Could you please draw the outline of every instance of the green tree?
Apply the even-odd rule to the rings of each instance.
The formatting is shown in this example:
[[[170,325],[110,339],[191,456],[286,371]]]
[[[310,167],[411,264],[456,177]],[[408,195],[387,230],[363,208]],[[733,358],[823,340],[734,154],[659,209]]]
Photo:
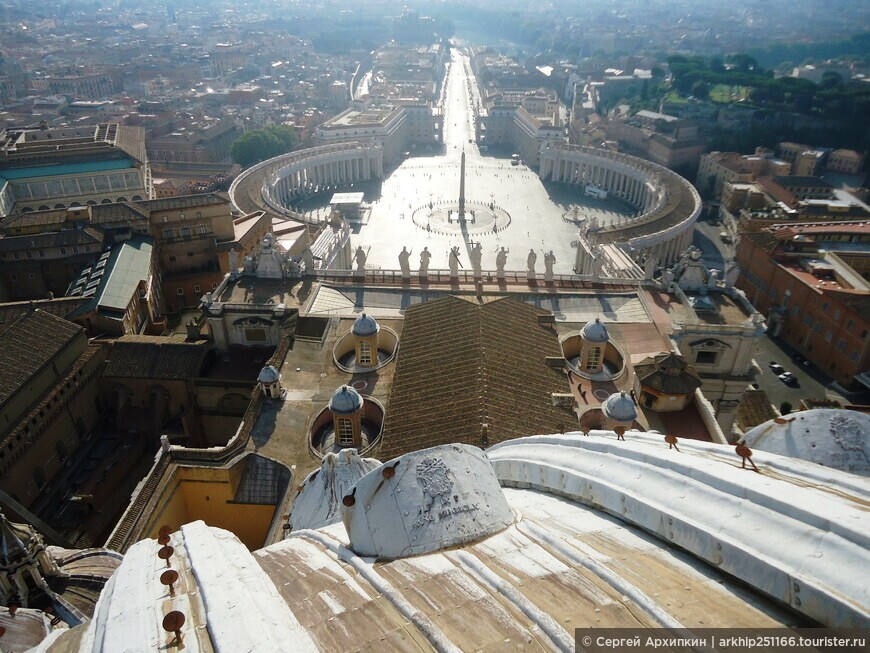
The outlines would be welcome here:
[[[298,137],[292,127],[285,125],[280,125],[249,131],[232,143],[230,152],[233,160],[243,167],[247,167],[278,155],[291,151],[298,141]]]
[[[709,98],[710,92],[710,85],[703,81],[697,81],[692,85],[691,92],[694,97],[700,100],[705,100]]]

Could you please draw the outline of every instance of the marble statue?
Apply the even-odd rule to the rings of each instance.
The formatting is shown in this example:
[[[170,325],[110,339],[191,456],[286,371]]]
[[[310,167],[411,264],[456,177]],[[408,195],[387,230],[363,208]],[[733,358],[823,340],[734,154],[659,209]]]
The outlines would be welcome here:
[[[303,251],[302,257],[302,261],[304,265],[306,275],[313,275],[315,271],[316,267],[315,258],[309,246],[306,246]]]
[[[420,260],[419,277],[427,277],[428,273],[429,263],[431,258],[431,254],[428,249],[428,247],[424,247],[420,255]]]
[[[657,268],[658,262],[657,258],[653,254],[646,257],[644,264],[644,278],[651,281],[654,277],[655,272]]]
[[[668,290],[673,282],[674,278],[674,273],[672,269],[666,269],[663,273],[661,277],[661,281],[664,286],[665,290]]]
[[[604,260],[603,252],[600,245],[596,245],[593,251],[592,268],[592,281],[597,282],[600,278],[603,270]]]
[[[355,252],[354,259],[357,265],[355,273],[364,273],[364,270],[367,257],[365,252],[362,246],[358,246]]]
[[[406,279],[410,278],[410,253],[404,245],[403,248],[398,257],[401,273],[402,278]]]
[[[736,284],[740,274],[740,269],[737,263],[732,258],[726,262],[724,279],[726,287],[731,288]]]
[[[459,246],[453,246],[450,251],[449,260],[450,278],[458,278],[458,269],[461,264],[459,260],[460,249]]]
[[[253,256],[245,256],[243,262],[243,271],[247,274],[254,274],[256,270],[257,265],[256,260]]]
[[[505,279],[505,268],[507,257],[509,251],[502,246],[496,257],[496,261],[497,279]]]
[[[479,242],[472,247],[470,254],[471,263],[473,271],[474,278],[481,278],[482,274],[482,244]]]
[[[238,272],[238,260],[239,258],[238,253],[234,247],[229,251],[228,256],[229,270],[231,274],[236,275]]]
[[[527,277],[530,279],[535,279],[536,277],[535,265],[537,260],[537,255],[534,249],[531,249],[528,255],[527,260]]]
[[[544,257],[545,273],[545,281],[552,281],[554,276],[554,272],[553,270],[556,259],[554,253],[551,249],[549,252],[545,253]]]
[[[710,269],[707,281],[707,288],[712,289],[718,287],[719,275],[719,271],[715,269]]]

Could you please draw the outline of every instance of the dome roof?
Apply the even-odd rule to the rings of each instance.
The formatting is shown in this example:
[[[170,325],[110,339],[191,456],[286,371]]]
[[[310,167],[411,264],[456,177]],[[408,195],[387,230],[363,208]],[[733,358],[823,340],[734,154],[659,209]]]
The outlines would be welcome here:
[[[280,381],[280,373],[274,366],[268,365],[263,367],[258,377],[258,382],[263,383],[274,383]]]
[[[609,334],[604,324],[600,322],[600,318],[596,318],[594,322],[588,322],[581,330],[581,335],[583,339],[593,342],[607,342],[609,339]]]
[[[353,335],[360,336],[370,336],[376,334],[379,330],[379,326],[375,319],[363,312],[354,322],[352,331]]]
[[[356,412],[361,409],[363,400],[360,394],[352,387],[344,385],[335,391],[330,400],[329,405],[330,411],[337,414],[351,414]]]
[[[870,416],[859,412],[841,409],[814,409],[801,411],[765,422],[747,431],[744,437],[745,444],[753,449],[804,460],[870,478]]]
[[[624,392],[617,393],[619,394],[614,393],[603,402],[601,406],[603,411],[606,416],[614,420],[627,422],[634,421],[637,417],[637,408],[631,397]]]

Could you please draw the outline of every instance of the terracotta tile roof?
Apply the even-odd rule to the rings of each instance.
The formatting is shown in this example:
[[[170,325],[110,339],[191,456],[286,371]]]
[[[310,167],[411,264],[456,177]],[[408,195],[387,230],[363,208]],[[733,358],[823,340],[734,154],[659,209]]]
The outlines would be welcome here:
[[[537,324],[537,317],[548,312],[508,298],[480,305],[454,296],[411,306],[406,312],[396,370],[391,389],[380,456],[385,460],[410,451],[441,444],[458,442],[486,446],[524,435],[558,432],[576,425],[576,417],[570,411],[552,405],[551,392],[567,392],[567,381],[562,373],[545,365],[547,356],[562,357],[556,332]]]
[[[0,304],[0,325],[10,322],[15,319],[30,312],[34,307],[58,317],[64,318],[90,300],[78,297],[60,297],[62,298],[23,301],[4,303]]]
[[[665,394],[689,394],[702,385],[702,382],[694,368],[690,367],[681,356],[671,353],[662,353],[644,359],[635,365],[635,374],[643,386]]]
[[[18,391],[20,387],[52,360],[55,356],[83,333],[83,329],[79,326],[41,310],[34,310],[15,319],[6,325],[0,326],[0,406]]]
[[[765,391],[760,389],[752,389],[745,392],[738,408],[737,419],[737,423],[744,431],[774,418],[779,416],[778,415],[771,403],[769,398]]]
[[[191,379],[199,375],[203,365],[203,360],[211,346],[207,343],[190,343],[181,338],[162,336],[125,336],[110,343],[103,376],[117,378],[172,379]]]

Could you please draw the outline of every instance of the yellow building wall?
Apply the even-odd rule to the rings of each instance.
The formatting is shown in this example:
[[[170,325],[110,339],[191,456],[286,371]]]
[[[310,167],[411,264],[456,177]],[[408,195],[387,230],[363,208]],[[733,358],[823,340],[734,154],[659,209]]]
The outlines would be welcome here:
[[[232,503],[242,466],[238,464],[239,470],[203,468],[182,468],[177,470],[174,479],[176,485],[167,499],[156,512],[156,517],[151,524],[148,536],[155,539],[161,526],[168,525],[175,531],[182,525],[200,519],[208,525],[224,529],[233,533],[252,551],[263,547],[276,507],[271,505]]]

